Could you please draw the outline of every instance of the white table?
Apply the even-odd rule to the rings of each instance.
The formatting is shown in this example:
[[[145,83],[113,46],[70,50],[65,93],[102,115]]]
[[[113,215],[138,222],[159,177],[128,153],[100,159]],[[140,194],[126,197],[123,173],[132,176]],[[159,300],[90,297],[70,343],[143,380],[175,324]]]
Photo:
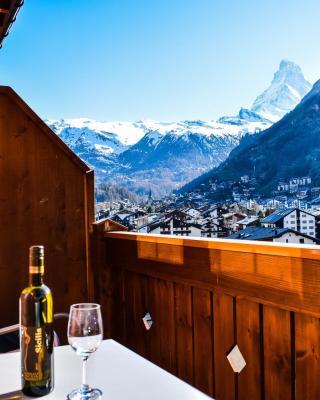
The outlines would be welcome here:
[[[116,342],[112,340],[105,340],[97,351],[88,361],[88,382],[91,386],[100,388],[103,392],[103,399],[110,400],[203,400],[212,399],[184,382]],[[81,383],[81,358],[77,356],[70,346],[62,346],[55,349],[55,390],[44,398],[49,399],[63,400],[72,389],[80,387]],[[22,395],[19,390],[21,386],[20,379],[20,353],[0,354],[0,399],[28,399]]]

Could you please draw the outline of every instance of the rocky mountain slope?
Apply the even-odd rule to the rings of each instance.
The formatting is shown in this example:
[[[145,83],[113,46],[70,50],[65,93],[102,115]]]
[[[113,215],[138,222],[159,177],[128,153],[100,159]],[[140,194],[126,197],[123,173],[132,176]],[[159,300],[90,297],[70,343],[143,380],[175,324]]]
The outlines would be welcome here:
[[[230,181],[239,181],[242,176],[248,175],[250,179],[255,178],[257,191],[268,196],[276,187],[279,180],[285,180],[297,176],[311,176],[314,185],[320,185],[320,81],[318,81],[295,109],[268,129],[258,134],[246,136],[223,163],[218,167],[196,179],[184,187],[182,191],[198,189],[207,190],[212,182],[223,183]]]
[[[211,168],[220,164],[238,143],[244,134],[252,133],[270,126],[269,122],[264,120],[251,122],[239,117],[236,122],[227,123],[212,121],[183,121],[176,123],[162,123],[154,121],[141,121],[127,126],[127,135],[122,135],[108,123],[98,123],[87,119],[48,121],[49,125],[65,142],[68,146],[86,162],[95,169],[97,183],[111,181],[141,195],[149,193],[150,188],[156,197],[167,194]],[[135,144],[129,144],[128,138],[130,131],[134,133],[135,138],[139,138]],[[113,123],[114,128],[123,127],[124,122]]]

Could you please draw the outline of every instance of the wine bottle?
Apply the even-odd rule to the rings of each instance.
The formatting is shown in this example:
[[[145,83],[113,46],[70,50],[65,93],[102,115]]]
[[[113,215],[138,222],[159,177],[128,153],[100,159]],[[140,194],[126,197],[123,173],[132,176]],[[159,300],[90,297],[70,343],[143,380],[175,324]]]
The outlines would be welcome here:
[[[20,298],[20,339],[21,361],[21,368],[22,390],[25,395],[32,396],[42,396],[47,394],[53,390],[54,383],[53,370],[53,304],[51,290],[43,283],[44,267],[44,246],[31,246],[29,250],[29,286],[22,291]]]

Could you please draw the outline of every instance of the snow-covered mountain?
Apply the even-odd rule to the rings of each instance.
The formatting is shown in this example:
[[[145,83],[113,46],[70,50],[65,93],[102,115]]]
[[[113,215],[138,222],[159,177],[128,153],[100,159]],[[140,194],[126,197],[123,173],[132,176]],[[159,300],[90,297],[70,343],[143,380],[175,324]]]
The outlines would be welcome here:
[[[156,196],[162,195],[180,187],[182,182],[186,182],[207,170],[210,165],[219,165],[228,156],[230,152],[239,142],[244,133],[252,133],[267,126],[263,123],[255,123],[247,122],[242,125],[226,124],[213,121],[183,121],[178,123],[167,124],[157,131],[155,126],[137,143],[118,156],[121,166],[117,171],[117,180],[130,189],[143,193],[150,187]]]
[[[295,176],[309,176],[314,186],[320,186],[320,159],[319,155],[320,143],[320,79],[314,85],[312,89],[303,99],[295,109],[284,117],[280,122],[275,124],[267,130],[259,134],[246,137],[220,166],[196,178],[193,182],[189,182],[181,191],[198,190],[206,192],[212,182],[224,183],[228,181],[240,182],[242,177],[246,175],[250,178],[255,177],[255,191],[265,196],[271,196],[280,180],[286,181]],[[224,197],[223,193],[216,193],[217,198]]]
[[[240,140],[244,135],[256,132],[267,128],[284,114],[294,108],[308,89],[310,84],[305,80],[300,68],[294,63],[287,61],[281,61],[279,70],[275,74],[271,86],[256,99],[251,110],[242,107],[237,116],[222,117],[217,120],[201,121],[160,122],[151,120],[132,122],[99,122],[85,118],[75,119],[50,120],[46,121],[49,125],[65,142],[72,149],[86,162],[94,168],[96,172],[97,181],[112,181],[140,194],[148,193],[150,187],[156,197],[166,194],[207,171],[217,166],[226,159],[233,148],[238,145]]]
[[[97,182],[112,181],[131,190],[140,194],[148,193],[150,187],[155,196],[160,196],[166,194],[211,168],[219,165],[239,142],[243,135],[265,129],[271,124],[261,118],[253,121],[244,119],[245,115],[240,115],[234,120],[226,122],[213,121],[183,121],[170,123],[148,120],[131,123],[125,122],[98,122],[87,119],[76,119],[50,120],[46,121],[67,145],[87,163],[95,169]]]
[[[46,122],[50,127],[75,153],[96,170],[98,176],[102,177],[112,169],[117,167],[119,163],[117,156],[126,150],[141,139],[146,134],[144,123],[140,122],[131,123],[129,122],[101,122],[85,118],[74,119],[48,120]]]
[[[305,79],[301,69],[297,64],[287,60],[282,60],[278,70],[275,74],[270,86],[260,95],[254,101],[251,111],[252,111],[273,122],[277,121],[294,108],[311,89],[312,85]]]

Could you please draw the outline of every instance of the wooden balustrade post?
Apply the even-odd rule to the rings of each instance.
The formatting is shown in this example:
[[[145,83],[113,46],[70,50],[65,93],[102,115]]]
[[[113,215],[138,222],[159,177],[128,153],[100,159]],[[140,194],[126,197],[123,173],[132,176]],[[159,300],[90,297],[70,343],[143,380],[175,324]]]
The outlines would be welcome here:
[[[105,237],[105,232],[127,230],[127,228],[109,219],[104,219],[93,223],[92,243],[91,245],[92,275],[91,280],[93,283],[93,291],[94,293],[93,300],[102,305],[102,311],[104,327],[104,338],[111,338],[115,337],[116,325],[116,319],[117,317],[115,311],[116,303],[114,297],[116,289],[114,284],[115,274],[113,266],[109,261]]]

